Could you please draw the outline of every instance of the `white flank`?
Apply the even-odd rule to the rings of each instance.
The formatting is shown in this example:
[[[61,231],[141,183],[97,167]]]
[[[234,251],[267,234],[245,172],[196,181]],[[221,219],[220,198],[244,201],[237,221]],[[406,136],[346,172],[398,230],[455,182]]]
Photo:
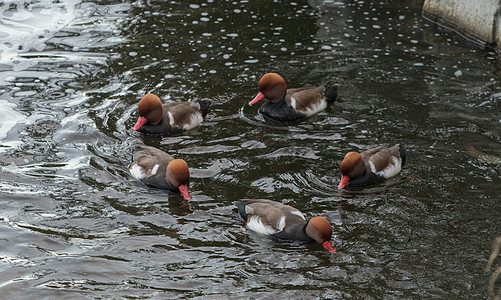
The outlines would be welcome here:
[[[291,105],[293,109],[296,109],[296,99],[293,97],[291,97]]]
[[[191,115],[189,122],[188,122],[182,127],[186,130],[189,130],[195,127],[203,121],[203,119],[202,114],[197,112],[197,113]]]
[[[371,161],[369,161],[369,164],[372,172],[376,174],[379,172],[376,172],[376,169],[374,163]]]
[[[286,222],[286,217],[284,216],[283,215],[279,222],[278,226],[278,230],[281,231],[285,228],[286,223],[285,220]]]
[[[169,111],[168,110],[169,122],[169,123],[171,126],[172,127],[175,121],[174,118],[173,114]]]
[[[327,107],[327,101],[324,99],[322,99],[317,105],[313,105],[309,107],[307,107],[302,111],[306,116],[310,116],[315,114],[323,110]]]
[[[375,172],[375,168],[373,163],[371,162],[370,161],[371,170],[376,174],[381,176],[385,178],[389,178],[394,176],[398,174],[401,170],[401,167],[402,163],[401,159],[394,156],[391,156],[390,162],[388,164],[385,168],[378,172]]]
[[[150,175],[155,175],[157,173],[159,166],[159,164],[155,164],[155,165],[152,169],[150,173],[152,174]]]
[[[146,177],[144,173],[144,172],[143,168],[135,163],[133,163],[130,168],[129,170],[131,174],[135,179],[140,180]]]
[[[292,211],[291,214],[294,214],[300,216],[304,221],[305,219],[305,218],[303,214],[299,211]]]
[[[247,223],[247,227],[251,230],[262,234],[269,235],[279,232],[270,226],[264,224],[259,216],[251,216],[248,221]]]

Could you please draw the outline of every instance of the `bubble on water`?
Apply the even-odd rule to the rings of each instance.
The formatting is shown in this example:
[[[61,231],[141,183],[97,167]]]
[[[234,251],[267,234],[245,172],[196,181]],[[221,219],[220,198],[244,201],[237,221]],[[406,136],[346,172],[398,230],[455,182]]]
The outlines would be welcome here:
[[[200,5],[196,4],[189,4],[189,7],[193,9],[197,9],[200,8]]]
[[[457,77],[463,76],[461,75],[463,74],[461,70],[456,70],[458,71],[454,72],[454,75]]]

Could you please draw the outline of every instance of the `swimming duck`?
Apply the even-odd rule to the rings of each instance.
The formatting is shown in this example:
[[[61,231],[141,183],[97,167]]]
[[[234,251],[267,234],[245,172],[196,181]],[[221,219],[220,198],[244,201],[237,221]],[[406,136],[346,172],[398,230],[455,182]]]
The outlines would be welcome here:
[[[266,119],[279,122],[287,123],[305,118],[324,110],[327,106],[335,101],[337,97],[338,86],[329,86],[307,87],[287,89],[286,81],[277,73],[267,73],[260,78],[259,85],[259,93],[248,104],[252,105],[264,99],[270,100],[260,107],[259,111]]]
[[[381,146],[367,150],[361,153],[354,152],[350,152],[346,154],[340,166],[341,174],[341,180],[338,186],[338,189],[342,189],[346,186],[351,187],[358,187],[372,184],[394,176],[399,173],[406,160],[406,151],[405,146],[397,144],[389,148]]]
[[[162,135],[168,135],[177,133],[194,128],[204,120],[211,102],[210,100],[201,100],[163,104],[158,96],[151,94],[147,94],[139,101],[138,108],[139,117],[132,130],[147,134]]]
[[[187,163],[182,159],[175,159],[170,155],[156,148],[147,145],[137,140],[134,145],[133,160],[129,167],[129,171],[134,178],[141,181],[148,186],[161,189],[180,192],[186,201],[191,199],[188,189],[190,174]]]
[[[263,199],[243,199],[235,203],[241,217],[247,222],[246,225],[249,229],[262,234],[269,235],[280,240],[289,241],[295,241],[303,243],[307,243],[316,241],[331,253],[335,253],[336,251],[331,242],[332,230],[331,225],[328,220],[321,216],[314,217],[307,221],[301,212],[297,209],[274,201]]]

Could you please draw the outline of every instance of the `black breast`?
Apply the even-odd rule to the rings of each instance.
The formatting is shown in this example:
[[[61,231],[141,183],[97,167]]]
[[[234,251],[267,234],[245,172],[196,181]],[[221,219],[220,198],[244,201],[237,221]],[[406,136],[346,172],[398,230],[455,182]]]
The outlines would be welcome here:
[[[283,231],[277,233],[272,235],[273,237],[283,241],[294,241],[302,243],[309,243],[314,241],[314,240],[306,235],[306,227],[307,223],[306,221],[302,222],[304,223],[287,226],[286,226]]]
[[[166,175],[166,166],[164,165],[159,167],[156,174],[152,176],[143,178],[141,180],[145,185],[156,188],[161,189],[173,191],[178,191],[178,188],[174,186],[167,183],[166,180],[165,173]]]
[[[298,113],[289,105],[283,100],[277,103],[267,102],[260,107],[259,112],[268,120],[282,122],[286,123],[295,121],[306,117],[304,114]]]
[[[359,187],[373,184],[384,180],[385,178],[372,172],[369,166],[367,166],[365,171],[361,176],[351,179],[351,177],[347,185],[349,187]]]
[[[164,121],[166,119],[162,119],[162,121],[158,124],[157,125],[145,124],[138,129],[137,131],[145,134],[158,135],[166,135],[175,133],[170,125]]]

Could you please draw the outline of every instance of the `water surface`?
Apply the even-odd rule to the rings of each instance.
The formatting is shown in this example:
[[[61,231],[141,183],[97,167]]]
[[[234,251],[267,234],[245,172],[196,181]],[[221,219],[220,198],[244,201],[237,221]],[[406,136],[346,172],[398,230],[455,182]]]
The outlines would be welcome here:
[[[501,234],[499,222],[501,171],[497,158],[501,157],[500,64],[498,56],[422,20],[420,1],[232,1],[89,1],[67,0],[55,4],[50,1],[7,1],[0,5],[0,175],[0,290],[6,298],[213,298],[351,298],[362,299],[449,298],[486,298],[489,273],[484,271],[494,238]],[[303,211],[306,216],[324,215],[332,222],[337,253],[333,256],[318,245],[284,244],[245,230],[232,202],[241,198],[266,198],[284,202]],[[245,106],[257,92],[258,77],[267,72],[280,72],[290,87],[334,83],[342,84],[336,104],[306,121],[284,126],[265,124],[257,114],[258,106]],[[138,100],[147,92],[154,92],[165,101],[184,101],[207,97],[214,102],[204,123],[192,131],[166,138],[144,137],[132,131]],[[400,176],[369,188],[338,191],[338,167],[345,153],[396,142],[408,145],[408,161]],[[148,188],[128,175],[132,144],[136,137],[188,162],[192,175],[190,189],[193,199],[187,204],[180,195]]]

